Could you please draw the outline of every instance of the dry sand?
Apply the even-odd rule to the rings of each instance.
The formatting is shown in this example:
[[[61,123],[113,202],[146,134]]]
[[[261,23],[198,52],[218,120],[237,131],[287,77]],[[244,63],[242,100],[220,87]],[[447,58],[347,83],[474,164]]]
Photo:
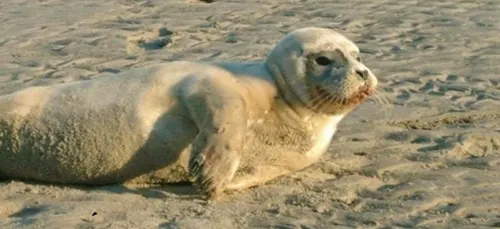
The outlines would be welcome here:
[[[301,172],[279,179],[257,188],[227,196],[220,203],[209,205],[198,199],[190,186],[136,187],[110,186],[93,188],[44,185],[15,181],[3,181],[0,185],[0,228],[416,228],[500,228],[500,2],[495,0],[221,0],[210,4],[193,1],[169,0],[134,1],[130,0],[1,0],[0,8],[0,95],[34,85],[46,85],[98,77],[98,73],[111,74],[142,65],[173,60],[260,60],[286,32],[299,27],[318,26],[337,29],[359,44],[363,53],[364,62],[379,76],[380,84],[379,101],[365,103],[342,123],[329,151],[319,163]]]

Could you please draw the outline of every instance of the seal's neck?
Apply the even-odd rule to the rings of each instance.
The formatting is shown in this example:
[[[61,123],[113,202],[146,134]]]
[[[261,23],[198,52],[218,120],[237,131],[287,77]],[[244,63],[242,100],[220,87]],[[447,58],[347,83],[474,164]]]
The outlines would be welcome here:
[[[305,106],[298,96],[292,91],[292,87],[287,83],[282,73],[282,69],[278,65],[266,62],[264,64],[274,81],[276,85],[281,96],[288,105],[301,120],[305,121],[313,117],[317,116],[317,114]]]
[[[276,106],[277,115],[279,115],[281,120],[288,125],[303,129],[304,128],[310,128],[307,124],[314,119],[329,120],[333,117],[324,117],[324,115],[320,115],[307,108],[295,93],[291,90],[291,86],[287,84],[285,79],[279,66],[272,64],[270,64],[266,61],[261,61],[257,62],[251,63],[227,62],[211,62],[215,65],[223,68],[231,72],[241,80],[246,81],[245,85],[255,101],[266,101],[273,100],[274,96],[274,106]],[[267,110],[271,104],[262,106]],[[258,84],[258,88],[251,85]],[[258,99],[263,96],[267,98],[262,99]],[[255,82],[267,82],[265,84]],[[264,85],[266,89],[262,89]],[[253,79],[260,79],[256,81]],[[272,96],[269,98],[266,96]]]

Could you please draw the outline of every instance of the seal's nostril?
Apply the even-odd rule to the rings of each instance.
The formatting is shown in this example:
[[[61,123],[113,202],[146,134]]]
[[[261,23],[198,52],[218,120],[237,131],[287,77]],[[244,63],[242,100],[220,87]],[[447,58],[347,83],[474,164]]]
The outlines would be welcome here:
[[[365,69],[363,70],[356,70],[356,74],[358,74],[361,78],[366,79],[367,79],[369,74],[368,72],[369,71]]]

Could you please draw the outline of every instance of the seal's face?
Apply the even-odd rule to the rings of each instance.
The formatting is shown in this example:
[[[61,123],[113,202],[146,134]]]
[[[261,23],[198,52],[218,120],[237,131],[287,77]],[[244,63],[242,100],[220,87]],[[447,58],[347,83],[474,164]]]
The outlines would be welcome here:
[[[329,113],[341,113],[346,110],[350,109],[359,104],[369,96],[374,90],[377,83],[376,78],[366,66],[362,63],[358,51],[351,46],[351,50],[338,48],[331,51],[324,51],[316,52],[314,50],[305,57],[305,77],[303,81],[307,87],[308,93],[304,91],[299,92],[299,97],[301,94],[303,100],[315,111]]]
[[[361,61],[358,47],[351,41],[335,31],[319,28],[306,28],[294,31],[283,38],[271,54],[271,58],[267,58],[268,64],[275,64],[279,70],[281,76],[290,89],[306,107],[318,113],[323,113],[332,115],[345,113],[362,102],[373,93],[377,84],[377,79],[370,70]]]

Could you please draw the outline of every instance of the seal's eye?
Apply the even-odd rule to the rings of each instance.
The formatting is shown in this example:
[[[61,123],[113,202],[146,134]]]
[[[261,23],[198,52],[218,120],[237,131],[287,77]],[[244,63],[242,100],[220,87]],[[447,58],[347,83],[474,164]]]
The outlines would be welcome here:
[[[332,64],[334,61],[329,59],[329,58],[322,56],[315,58],[315,62],[319,65],[324,66]]]
[[[355,59],[359,62],[361,62],[361,58],[359,57],[358,57]]]

